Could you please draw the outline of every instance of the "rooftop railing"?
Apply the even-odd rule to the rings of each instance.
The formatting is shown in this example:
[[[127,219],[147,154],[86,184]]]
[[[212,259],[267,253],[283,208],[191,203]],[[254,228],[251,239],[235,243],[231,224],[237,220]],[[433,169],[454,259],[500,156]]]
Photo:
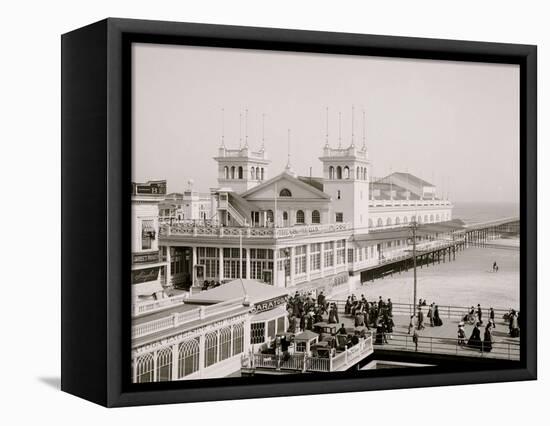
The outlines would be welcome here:
[[[344,223],[322,224],[310,224],[287,227],[227,227],[214,225],[191,223],[186,223],[164,224],[160,226],[160,237],[177,236],[195,236],[216,237],[220,238],[227,237],[238,237],[242,235],[243,238],[282,238],[300,236],[347,231],[352,229],[351,223],[343,222]]]
[[[168,308],[182,304],[189,297],[189,293],[185,293],[176,296],[163,298],[163,299],[156,300],[138,301],[132,304],[131,312],[133,317],[135,317],[161,311]]]
[[[201,306],[194,309],[182,312],[177,312],[170,314],[165,317],[132,326],[132,339],[143,337],[150,334],[175,328],[190,322],[198,320],[205,320],[210,317],[233,311],[242,306],[242,298],[238,298],[208,306]]]
[[[419,207],[428,206],[426,207],[439,206],[446,207],[453,206],[451,202],[447,200],[434,200],[430,199],[418,200],[383,200],[369,199],[369,207]]]

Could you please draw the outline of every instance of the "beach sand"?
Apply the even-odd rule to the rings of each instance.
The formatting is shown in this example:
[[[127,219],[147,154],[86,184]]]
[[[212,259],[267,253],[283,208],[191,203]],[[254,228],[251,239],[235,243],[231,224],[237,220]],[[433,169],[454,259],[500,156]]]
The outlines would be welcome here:
[[[457,253],[455,261],[426,266],[417,269],[417,298],[427,299],[428,304],[434,302],[441,305],[470,306],[480,304],[485,308],[491,307],[504,309],[519,308],[520,285],[519,266],[519,253],[517,241],[508,239],[491,241],[491,248],[471,247]],[[413,271],[404,272],[366,283],[354,292],[358,296],[363,293],[369,300],[377,300],[380,295],[385,299],[391,298],[393,302],[402,303],[411,303],[413,299]],[[492,272],[492,265],[495,260],[499,267],[499,272]],[[502,247],[492,247],[498,244]]]

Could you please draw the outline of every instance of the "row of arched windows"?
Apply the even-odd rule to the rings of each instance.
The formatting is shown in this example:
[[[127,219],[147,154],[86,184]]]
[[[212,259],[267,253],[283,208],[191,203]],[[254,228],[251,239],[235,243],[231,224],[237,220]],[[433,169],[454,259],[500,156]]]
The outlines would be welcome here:
[[[321,224],[321,216],[319,210],[313,210],[311,214],[311,224]],[[303,210],[297,210],[296,213],[296,224],[305,224],[305,214]],[[283,211],[283,221],[288,221],[289,216],[287,211]],[[268,219],[272,220],[273,216],[273,211],[269,210],[267,213]]]
[[[224,166],[224,179],[243,179],[244,177],[243,167],[241,166],[237,167],[233,166],[232,167]],[[250,170],[250,176],[251,180],[264,180],[265,174],[263,167],[252,167]]]
[[[171,347],[167,347],[157,351],[156,372],[153,352],[139,356],[136,360],[136,378],[138,383],[153,382],[156,374],[156,381],[168,381],[172,380],[172,369],[177,367],[176,378],[182,378],[199,370],[199,357],[200,347],[198,338],[193,338],[180,343],[177,349],[177,364],[173,363],[173,352]],[[234,324],[232,331],[230,326],[222,328],[218,331],[213,331],[205,335],[205,353],[204,366],[207,367],[217,362],[222,361],[243,352],[244,348],[244,324]]]
[[[333,180],[348,179],[364,180],[366,181],[368,177],[367,168],[363,167],[357,166],[355,170],[347,166],[342,167],[340,166],[329,166],[329,179]]]
[[[390,226],[404,224],[409,224],[409,219],[406,215],[402,218],[398,217],[392,218],[390,217],[386,218],[385,223],[382,218],[378,218],[375,226],[372,219],[369,219],[368,224],[369,228],[376,227]],[[417,217],[413,215],[410,219],[411,222],[418,220],[418,223],[429,223],[440,222],[442,218],[446,221],[447,215],[441,216],[438,214],[434,215],[433,214],[429,215],[419,216]]]

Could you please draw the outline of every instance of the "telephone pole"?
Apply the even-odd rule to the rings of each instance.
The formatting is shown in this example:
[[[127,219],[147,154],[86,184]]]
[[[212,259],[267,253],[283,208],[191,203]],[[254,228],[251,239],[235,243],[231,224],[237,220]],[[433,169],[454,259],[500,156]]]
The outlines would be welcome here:
[[[411,223],[412,241],[413,251],[412,249],[413,261],[413,283],[414,287],[413,294],[413,316],[416,317],[417,283],[417,273],[416,250],[416,241],[417,223],[415,218]]]

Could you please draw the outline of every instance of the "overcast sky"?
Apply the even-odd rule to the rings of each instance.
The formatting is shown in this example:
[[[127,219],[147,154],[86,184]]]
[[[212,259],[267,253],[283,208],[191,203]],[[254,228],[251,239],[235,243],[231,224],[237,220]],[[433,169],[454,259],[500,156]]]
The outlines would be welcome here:
[[[436,184],[440,192],[449,192],[452,201],[519,202],[519,66],[284,52],[160,45],[136,44],[133,48],[133,180],[167,179],[169,191],[182,191],[190,178],[198,190],[205,191],[216,185],[217,167],[213,159],[221,142],[223,108],[225,112],[225,143],[228,148],[239,147],[239,114],[249,109],[248,140],[252,150],[261,147],[262,114],[265,114],[265,146],[271,162],[268,176],[272,177],[283,171],[287,160],[287,129],[291,129],[291,163],[298,174],[308,175],[311,166],[314,175],[321,175],[320,157],[325,142],[326,108],[329,107],[329,141],[332,146],[338,145],[338,113],[342,112],[342,146],[348,146],[351,141],[351,110],[355,106],[355,144],[362,146],[363,110],[366,117],[366,139],[373,176],[382,176],[393,171],[407,171]]]

